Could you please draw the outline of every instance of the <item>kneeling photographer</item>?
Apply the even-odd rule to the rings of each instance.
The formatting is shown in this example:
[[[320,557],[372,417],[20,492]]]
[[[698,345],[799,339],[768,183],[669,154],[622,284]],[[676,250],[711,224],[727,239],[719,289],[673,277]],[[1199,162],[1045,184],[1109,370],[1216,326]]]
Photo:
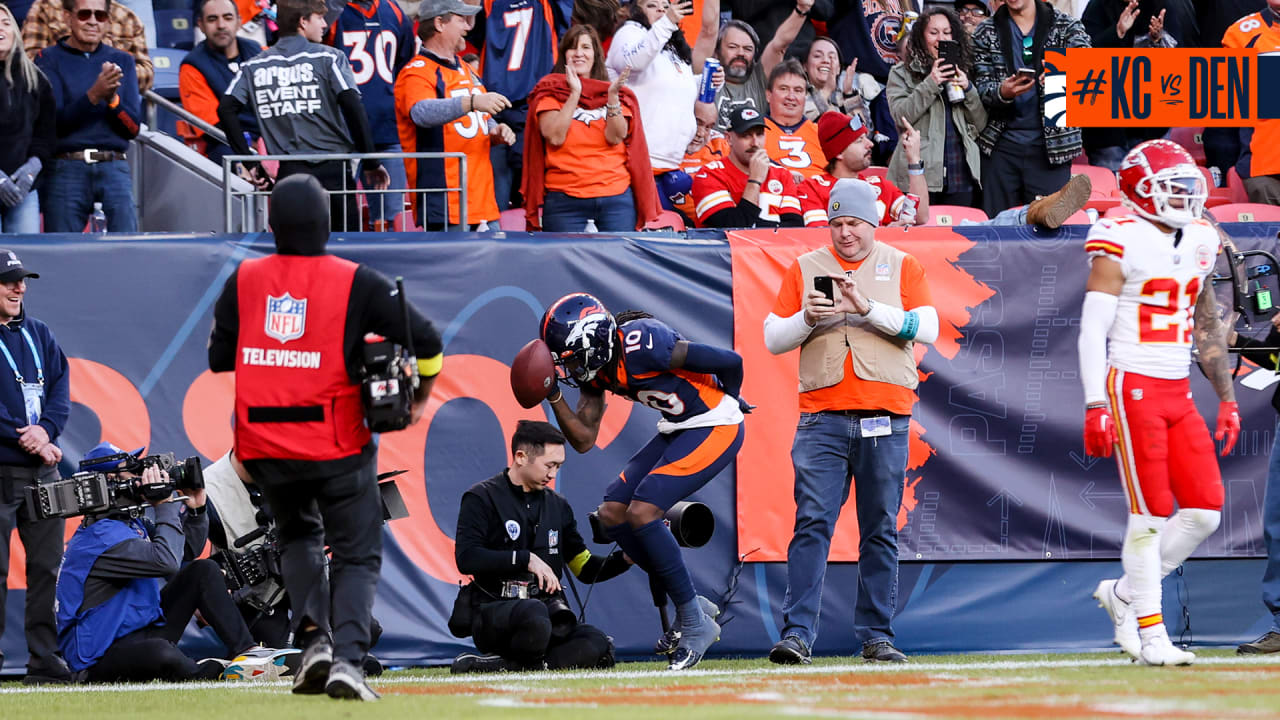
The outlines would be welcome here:
[[[202,550],[209,530],[198,458],[177,464],[161,456],[141,458],[141,449],[128,453],[105,441],[89,451],[80,465],[81,473],[56,485],[38,487],[31,501],[42,514],[66,517],[85,512],[85,517],[66,547],[56,589],[59,646],[77,681],[106,682],[217,678],[275,678],[283,671],[286,652],[256,647],[228,592],[218,565],[208,559],[184,563]],[[213,628],[234,661],[202,661],[199,665],[180,651],[176,644],[197,609]],[[153,509],[154,524],[144,518],[147,505]]]
[[[611,667],[614,662],[612,641],[596,627],[576,621],[559,581],[566,566],[581,580],[590,583],[611,579],[631,567],[621,550],[603,558],[591,554],[578,530],[571,507],[563,496],[548,488],[565,459],[565,436],[550,423],[521,420],[512,438],[512,467],[470,488],[463,496],[456,532],[455,559],[460,572],[474,576],[474,581],[461,589],[448,626],[456,637],[473,636],[478,653],[467,652],[456,657],[451,668],[454,673],[513,670]]]

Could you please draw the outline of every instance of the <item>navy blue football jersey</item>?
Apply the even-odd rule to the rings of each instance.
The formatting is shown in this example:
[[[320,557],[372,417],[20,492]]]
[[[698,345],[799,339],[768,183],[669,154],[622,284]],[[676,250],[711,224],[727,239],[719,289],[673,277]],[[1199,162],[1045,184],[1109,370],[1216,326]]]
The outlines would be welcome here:
[[[547,0],[485,0],[485,44],[481,61],[482,81],[488,91],[501,93],[515,104],[527,97],[534,85],[553,69],[558,41],[551,10]]]
[[[412,24],[394,0],[373,0],[368,5],[350,1],[328,29],[326,43],[341,50],[347,55],[366,110],[375,144],[381,146],[396,144],[399,140],[395,114],[394,87],[395,78],[416,52],[416,42]]]
[[[616,366],[603,368],[590,385],[599,391],[607,390],[660,411],[666,420],[679,423],[718,407],[725,394],[716,375],[670,368],[672,353],[677,342],[684,339],[672,328],[654,318],[640,318],[619,325],[615,339],[621,352]]]

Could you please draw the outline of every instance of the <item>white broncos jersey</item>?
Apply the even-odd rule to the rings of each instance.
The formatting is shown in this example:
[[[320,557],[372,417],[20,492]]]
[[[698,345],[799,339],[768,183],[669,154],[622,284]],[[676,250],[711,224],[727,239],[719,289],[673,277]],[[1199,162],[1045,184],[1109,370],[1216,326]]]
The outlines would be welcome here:
[[[1091,262],[1094,257],[1106,257],[1120,263],[1125,280],[1118,302],[1116,317],[1108,333],[1108,365],[1120,370],[1163,379],[1181,379],[1189,375],[1194,310],[1200,293],[1209,281],[1220,246],[1218,232],[1205,220],[1196,220],[1173,234],[1166,234],[1144,218],[1131,216],[1100,220],[1092,226],[1086,239],[1085,248]]]

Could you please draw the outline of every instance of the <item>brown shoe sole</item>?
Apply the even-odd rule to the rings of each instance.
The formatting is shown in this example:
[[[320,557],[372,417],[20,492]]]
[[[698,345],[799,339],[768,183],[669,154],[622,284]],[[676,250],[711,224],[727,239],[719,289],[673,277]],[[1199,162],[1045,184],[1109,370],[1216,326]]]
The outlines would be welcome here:
[[[1028,223],[1040,225],[1050,229],[1057,229],[1088,202],[1092,189],[1092,183],[1087,175],[1080,174],[1072,176],[1062,188],[1056,192],[1032,202],[1028,207],[1027,216]]]

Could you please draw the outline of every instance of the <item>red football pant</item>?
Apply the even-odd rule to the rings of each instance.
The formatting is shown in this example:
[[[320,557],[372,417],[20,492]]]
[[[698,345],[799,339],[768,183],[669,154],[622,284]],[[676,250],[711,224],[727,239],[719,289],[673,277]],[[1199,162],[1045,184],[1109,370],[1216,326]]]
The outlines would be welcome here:
[[[1224,494],[1215,448],[1206,425],[1192,401],[1189,379],[1170,380],[1150,377],[1111,368],[1107,378],[1107,391],[1116,426],[1116,458],[1131,513],[1165,517],[1172,514],[1175,499],[1179,507],[1221,510]]]

